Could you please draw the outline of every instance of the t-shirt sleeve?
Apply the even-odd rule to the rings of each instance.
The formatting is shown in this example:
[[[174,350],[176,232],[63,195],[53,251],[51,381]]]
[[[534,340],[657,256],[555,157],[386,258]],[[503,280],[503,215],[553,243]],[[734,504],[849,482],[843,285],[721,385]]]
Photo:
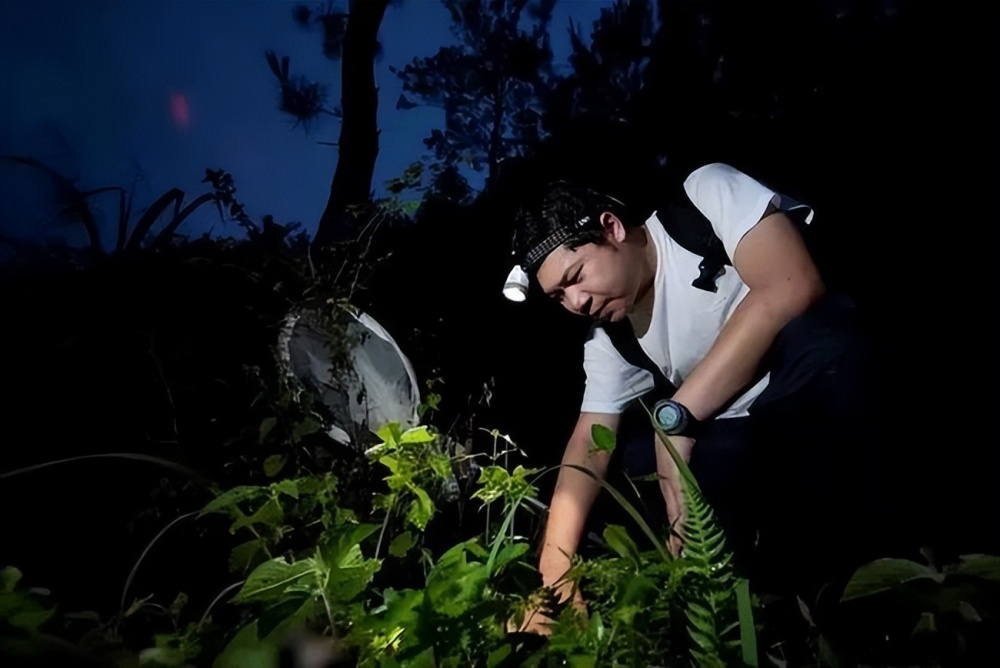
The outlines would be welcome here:
[[[684,182],[685,191],[693,203],[710,222],[722,242],[729,257],[733,257],[738,243],[747,232],[753,228],[767,209],[768,205],[773,203],[779,210],[788,211],[794,209],[806,210],[805,222],[811,220],[811,210],[790,198],[782,196],[763,184],[729,165],[721,163],[712,163],[699,168],[690,174]]]
[[[621,356],[604,330],[596,327],[594,333],[584,346],[584,369],[586,376],[586,383],[580,412],[607,413],[614,414],[621,413],[632,400],[654,389],[654,382],[651,374],[646,370],[627,363]]]

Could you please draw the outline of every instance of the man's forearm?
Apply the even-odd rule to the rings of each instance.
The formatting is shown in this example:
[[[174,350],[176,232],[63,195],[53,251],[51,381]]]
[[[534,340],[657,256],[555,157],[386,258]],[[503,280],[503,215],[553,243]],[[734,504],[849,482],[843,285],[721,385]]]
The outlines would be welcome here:
[[[574,434],[565,452],[550,506],[539,562],[539,569],[545,586],[551,586],[561,579],[570,566],[570,559],[577,550],[588,515],[601,488],[598,480],[584,472],[566,465],[574,465],[588,469],[601,480],[606,476],[609,454],[601,452],[589,453],[590,438],[588,433],[584,441],[581,434]]]
[[[678,389],[675,398],[686,406],[698,419],[707,419],[730,399],[747,386],[757,372],[758,365],[780,330],[793,318],[801,314],[824,293],[825,287],[797,231],[784,214],[778,213],[764,219],[743,238],[733,258],[734,266],[750,289],[721,330],[719,335],[703,359],[691,372]]]

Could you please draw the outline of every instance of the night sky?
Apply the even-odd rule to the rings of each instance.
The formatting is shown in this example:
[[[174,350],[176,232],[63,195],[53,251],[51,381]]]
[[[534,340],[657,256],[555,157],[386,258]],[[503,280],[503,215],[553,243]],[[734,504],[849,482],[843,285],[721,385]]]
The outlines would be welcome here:
[[[240,198],[254,219],[270,213],[280,222],[301,222],[305,230],[312,232],[324,207],[336,159],[336,148],[320,142],[336,142],[340,121],[325,114],[307,131],[277,109],[278,85],[264,58],[267,49],[290,58],[291,72],[327,86],[327,108],[339,104],[340,64],[322,55],[320,30],[304,30],[293,21],[292,10],[301,0],[2,0],[0,7],[0,155],[30,155],[73,179],[81,189],[112,185],[136,188],[136,207],[146,206],[171,187],[180,187],[191,200],[208,189],[200,183],[206,168],[222,168],[233,174]],[[390,71],[456,40],[449,31],[449,16],[439,0],[406,0],[389,6],[379,34],[383,50],[376,72],[379,94],[380,153],[372,186],[376,189],[426,152],[422,141],[431,128],[443,124],[443,111],[426,106],[396,110],[402,82]],[[83,240],[81,228],[53,228],[50,188],[40,172],[7,163],[0,166],[0,234],[38,239],[42,224],[48,222],[47,233]],[[566,67],[568,21],[575,20],[585,35],[607,0],[563,0],[556,5],[551,34],[559,65]],[[227,236],[241,234],[235,223],[224,223],[206,207],[188,224],[187,233],[197,235],[208,228]],[[115,197],[94,201],[107,217],[117,214]],[[473,184],[483,177],[470,173]]]

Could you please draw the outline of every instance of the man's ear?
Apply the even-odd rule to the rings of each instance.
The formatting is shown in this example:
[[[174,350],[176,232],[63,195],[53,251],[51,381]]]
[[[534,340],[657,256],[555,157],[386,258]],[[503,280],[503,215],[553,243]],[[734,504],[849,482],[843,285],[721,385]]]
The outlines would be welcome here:
[[[620,243],[626,239],[626,230],[624,225],[620,219],[614,214],[608,211],[604,211],[600,216],[599,220],[602,230],[607,238],[612,239]]]

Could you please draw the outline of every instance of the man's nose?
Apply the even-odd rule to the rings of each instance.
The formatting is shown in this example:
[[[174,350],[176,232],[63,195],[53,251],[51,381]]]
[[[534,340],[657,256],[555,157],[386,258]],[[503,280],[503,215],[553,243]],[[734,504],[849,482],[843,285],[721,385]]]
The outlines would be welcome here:
[[[571,288],[566,290],[564,299],[564,303],[571,312],[584,315],[589,315],[591,300],[590,296],[581,290]]]

